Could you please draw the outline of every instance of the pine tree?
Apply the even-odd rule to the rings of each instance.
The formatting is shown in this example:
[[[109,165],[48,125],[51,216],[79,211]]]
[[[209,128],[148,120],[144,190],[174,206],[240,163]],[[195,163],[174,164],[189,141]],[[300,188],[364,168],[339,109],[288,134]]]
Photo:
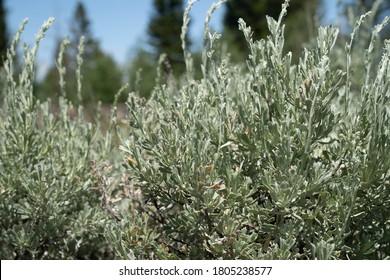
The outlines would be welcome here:
[[[103,103],[112,103],[118,90],[122,87],[122,73],[120,69],[113,58],[106,53],[105,54],[100,48],[95,55],[91,65],[89,65],[90,68],[86,71],[85,76],[86,84],[89,88],[85,89],[90,91],[94,94],[89,98],[93,98],[85,101],[91,101],[93,102],[100,101]],[[119,101],[124,101],[126,97],[122,97]]]
[[[165,53],[167,56],[169,62],[176,72],[180,71],[183,64],[184,60],[180,37],[182,24],[183,24],[183,16],[184,8],[182,0],[154,0],[154,13],[149,23],[148,29],[149,37],[149,41],[155,52],[155,58],[158,59],[159,55]],[[189,38],[187,38],[187,47],[191,44]]]
[[[91,30],[91,24],[87,14],[86,8],[84,6],[82,2],[78,2],[73,17],[71,25],[71,43],[74,49],[77,50],[80,38],[83,36],[84,38],[84,60],[87,61],[93,59],[95,55],[99,52],[99,46],[97,41],[93,38]]]
[[[7,14],[6,10],[4,6],[3,0],[0,0],[0,67],[4,66],[3,65],[3,61],[5,58],[8,45],[8,33],[6,21],[6,14]]]
[[[266,18],[267,15],[277,20],[280,13],[282,5],[286,0],[264,0],[260,1],[254,0],[231,0],[226,3],[226,12],[223,21],[225,35],[229,37],[231,42],[236,46],[239,52],[246,52],[247,48],[242,32],[238,30],[238,19],[243,18],[247,25],[252,27],[254,41],[266,37],[269,33]],[[286,23],[286,31],[285,29],[286,39],[285,48],[289,50],[296,50],[300,49],[303,42],[307,41],[313,36],[314,18],[318,8],[320,0],[305,0],[297,1],[291,0],[287,9],[287,15],[283,22]]]
[[[113,102],[115,95],[122,85],[122,73],[115,61],[100,48],[98,41],[94,39],[90,28],[91,24],[87,14],[87,10],[81,2],[77,3],[70,28],[71,32],[70,45],[67,49],[64,55],[64,65],[66,68],[66,90],[68,98],[74,102],[77,102],[77,85],[75,73],[77,65],[76,60],[80,38],[84,36],[84,47],[82,71],[82,102],[85,104],[100,101],[107,103]],[[41,96],[46,97],[59,92],[58,81],[58,75],[56,67],[54,66],[48,72],[42,86],[42,92]],[[56,58],[58,54],[58,48],[55,54]],[[58,47],[60,44],[58,41]]]

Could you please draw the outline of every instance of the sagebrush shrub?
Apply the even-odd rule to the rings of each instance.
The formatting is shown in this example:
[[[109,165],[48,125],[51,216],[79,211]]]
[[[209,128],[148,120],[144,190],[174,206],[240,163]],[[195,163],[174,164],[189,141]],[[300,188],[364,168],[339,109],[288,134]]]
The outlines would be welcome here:
[[[104,138],[96,125],[87,122],[83,116],[83,107],[78,107],[78,118],[72,119],[68,112],[74,107],[62,95],[59,99],[60,111],[56,114],[51,113],[51,100],[40,103],[33,95],[34,76],[35,72],[34,62],[39,43],[54,19],[49,19],[43,26],[36,39],[36,44],[30,49],[25,48],[22,70],[18,77],[15,77],[13,60],[15,55],[15,48],[27,20],[22,25],[8,52],[4,70],[6,81],[0,117],[0,232],[0,259],[91,259],[112,258],[113,254],[104,236],[104,230],[110,219],[101,206],[101,192],[99,188],[100,180],[99,171],[106,160],[110,159],[111,147],[110,137]],[[62,54],[60,54],[58,65],[62,77],[63,72],[62,63]],[[59,81],[63,89],[65,81]]]
[[[241,18],[238,25],[248,43],[249,54],[245,65],[233,65],[218,44],[221,35],[211,31],[208,25],[212,12],[222,4],[222,0],[211,8],[206,18],[200,80],[195,78],[193,60],[184,40],[189,22],[188,14],[195,1],[191,1],[185,12],[181,37],[187,69],[179,82],[164,78],[161,71],[157,73],[156,84],[149,101],[130,93],[127,104],[129,111],[125,128],[115,117],[115,105],[110,124],[116,124],[116,134],[102,132],[98,124],[87,122],[83,115],[83,106],[76,107],[77,117],[73,119],[67,114],[73,107],[66,97],[62,54],[67,43],[63,43],[57,62],[60,80],[59,113],[50,113],[51,100],[41,102],[34,98],[34,61],[39,43],[53,19],[44,24],[32,49],[25,48],[23,68],[19,76],[15,77],[13,61],[15,50],[25,23],[18,32],[9,51],[1,79],[6,85],[2,91],[0,133],[0,253],[2,259],[99,259],[110,258],[133,259],[388,259],[390,255],[390,202],[389,115],[390,41],[386,40],[380,45],[379,34],[389,21],[388,17],[371,31],[366,42],[359,41],[359,47],[355,49],[356,39],[369,13],[360,17],[345,45],[338,42],[339,30],[333,27],[319,27],[315,44],[300,53],[283,52],[285,35],[282,20],[287,11],[288,1],[284,4],[278,21],[267,17],[270,37],[254,42],[249,28]],[[82,98],[81,68],[83,47],[81,39],[77,61],[77,97]],[[121,143],[119,150],[115,145],[118,138]]]
[[[122,227],[113,229],[109,236],[116,244],[115,249],[121,258],[232,259],[379,259],[389,258],[389,175],[389,95],[389,41],[385,41],[381,60],[375,66],[370,59],[379,32],[388,23],[389,18],[374,28],[368,49],[359,55],[365,57],[365,77],[357,93],[351,66],[354,39],[365,16],[359,20],[344,50],[335,45],[340,31],[333,27],[319,27],[315,47],[304,49],[302,54],[283,53],[284,31],[282,20],[288,5],[287,0],[277,21],[267,17],[270,35],[266,40],[253,41],[250,29],[241,18],[238,26],[245,36],[250,52],[245,70],[229,63],[228,57],[219,57],[214,46],[221,35],[210,32],[207,26],[211,11],[206,20],[205,39],[202,64],[203,78],[197,81],[192,78],[191,57],[186,51],[187,73],[179,87],[157,86],[151,99],[145,103],[134,95],[129,98],[129,136],[121,147],[129,173],[129,187],[141,190],[142,199],[137,199],[138,207],[123,211]],[[292,55],[300,57],[297,65],[292,64]],[[135,200],[130,194],[126,199]]]

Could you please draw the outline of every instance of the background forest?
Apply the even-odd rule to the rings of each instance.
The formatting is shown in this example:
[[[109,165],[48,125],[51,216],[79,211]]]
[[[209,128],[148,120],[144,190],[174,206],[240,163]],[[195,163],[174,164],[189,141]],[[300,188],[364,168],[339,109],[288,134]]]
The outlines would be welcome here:
[[[82,1],[78,2],[74,9],[73,15],[69,22],[70,37],[66,37],[69,42],[64,55],[64,64],[67,69],[65,74],[66,88],[70,99],[77,105],[75,71],[77,66],[76,57],[80,37],[84,35],[85,41],[82,72],[83,76],[83,86],[82,103],[92,105],[99,101],[103,103],[112,103],[116,92],[125,83],[129,83],[130,91],[134,91],[145,97],[149,97],[157,77],[156,66],[162,54],[166,54],[163,65],[165,73],[173,78],[172,82],[178,79],[185,70],[182,48],[179,36],[183,22],[183,13],[187,2],[182,0],[153,0],[153,13],[150,18],[147,30],[147,46],[136,46],[130,61],[120,65],[108,54],[103,51],[98,40],[94,36],[92,31],[93,23],[90,19],[88,11]],[[243,18],[252,29],[255,40],[265,38],[269,33],[266,21],[266,14],[277,19],[283,0],[266,0],[262,1],[250,0],[241,1],[229,0],[224,7],[222,39],[218,43],[222,45],[225,51],[233,62],[245,64],[245,58],[249,52],[242,33],[238,28],[238,19]],[[301,52],[305,46],[312,44],[316,30],[327,13],[326,6],[322,0],[306,0],[302,1],[291,1],[288,13],[285,20],[286,26],[286,34],[285,51]],[[339,12],[337,22],[341,23],[342,36],[347,37],[356,19],[351,15],[359,15],[371,9],[375,0],[355,0],[353,1],[339,1]],[[54,99],[59,95],[58,72],[54,63],[41,80],[36,80],[35,95],[42,100],[49,97]],[[7,47],[10,43],[10,32],[7,27],[7,11],[4,4],[5,0],[0,0],[0,53],[4,60]],[[193,51],[193,55],[196,78],[201,76],[201,49],[196,49],[194,42],[187,35],[186,42],[187,46]],[[384,0],[376,7],[377,11],[372,21],[372,25],[380,22],[389,11],[390,7],[390,0]],[[64,38],[57,37],[57,46],[53,56],[53,63],[57,58],[61,43]],[[382,35],[382,39],[387,38],[390,32],[388,28]],[[121,96],[119,101],[124,102],[127,96]]]

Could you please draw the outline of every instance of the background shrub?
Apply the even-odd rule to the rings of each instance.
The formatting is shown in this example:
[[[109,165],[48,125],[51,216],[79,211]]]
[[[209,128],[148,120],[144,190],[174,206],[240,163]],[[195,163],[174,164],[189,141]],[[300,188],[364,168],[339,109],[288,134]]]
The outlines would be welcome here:
[[[103,162],[110,159],[111,147],[109,134],[106,138],[101,134],[98,126],[88,123],[83,116],[83,107],[74,108],[62,95],[59,99],[60,111],[55,115],[51,113],[51,101],[41,103],[33,97],[34,61],[39,43],[54,19],[49,19],[43,26],[36,39],[36,45],[31,49],[25,49],[23,69],[18,79],[14,79],[13,64],[16,45],[26,22],[23,23],[8,52],[5,64],[6,81],[5,94],[2,104],[0,128],[0,245],[0,259],[91,259],[112,258],[113,255],[104,237],[104,229],[110,218],[101,207],[100,170]],[[58,62],[60,73],[64,72],[60,55]],[[63,90],[65,82],[61,76],[60,82]],[[72,114],[72,110],[77,112],[77,117]]]

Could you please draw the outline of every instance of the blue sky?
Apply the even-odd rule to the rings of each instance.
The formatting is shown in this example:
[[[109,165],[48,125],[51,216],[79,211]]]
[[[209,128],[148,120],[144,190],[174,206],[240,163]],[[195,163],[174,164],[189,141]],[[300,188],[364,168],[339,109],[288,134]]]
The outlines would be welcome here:
[[[46,38],[42,41],[37,61],[41,71],[48,67],[52,60],[54,47],[56,39],[66,37],[69,33],[69,27],[77,2],[80,1],[85,5],[91,24],[92,35],[99,41],[103,50],[113,56],[116,61],[121,64],[125,63],[131,55],[132,50],[147,43],[147,35],[146,31],[149,19],[153,11],[153,0],[112,0],[108,1],[96,0],[5,0],[5,5],[8,12],[8,26],[13,35],[24,18],[29,18],[29,22],[23,35],[23,41],[29,44],[33,44],[35,35],[44,21],[51,17],[55,17],[55,22],[51,29],[47,33]],[[198,0],[194,5],[191,14],[191,26],[190,32],[191,38],[197,42],[201,42],[204,21],[207,11],[216,0]],[[211,26],[220,32],[224,8],[222,6],[214,15],[211,22]],[[331,22],[336,12],[335,6],[337,0],[325,0],[327,6],[326,23]]]

